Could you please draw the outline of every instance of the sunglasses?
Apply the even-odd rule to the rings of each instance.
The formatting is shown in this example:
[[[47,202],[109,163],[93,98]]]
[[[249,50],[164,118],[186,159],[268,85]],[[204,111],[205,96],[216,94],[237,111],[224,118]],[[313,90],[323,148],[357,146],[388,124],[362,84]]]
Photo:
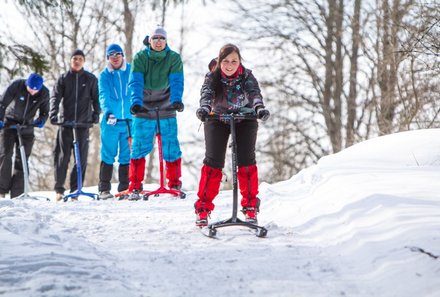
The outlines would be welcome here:
[[[114,52],[116,53],[112,53],[107,56],[111,57],[117,57],[122,56],[122,53],[118,52]]]
[[[161,36],[156,36],[151,38],[153,39],[151,40],[158,41],[158,40],[162,41],[166,40],[166,38]]]

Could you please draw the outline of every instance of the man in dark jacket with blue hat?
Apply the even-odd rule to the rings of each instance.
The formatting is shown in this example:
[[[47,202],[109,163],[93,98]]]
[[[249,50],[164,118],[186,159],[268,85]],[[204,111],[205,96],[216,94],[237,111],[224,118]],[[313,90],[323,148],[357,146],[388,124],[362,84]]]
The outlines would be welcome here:
[[[10,126],[15,125],[28,126],[22,128],[21,132],[23,144],[27,161],[31,153],[34,141],[34,126],[41,128],[43,127],[48,117],[49,107],[49,91],[43,84],[43,80],[42,76],[36,73],[31,73],[27,79],[18,79],[8,86],[0,100],[0,198],[5,198],[6,194],[10,192],[10,197],[13,198],[21,195],[24,191],[24,174],[21,157],[19,149],[19,141],[16,129],[5,129]],[[12,175],[12,158],[15,146],[15,152],[14,171]],[[34,118],[38,111],[38,118]]]

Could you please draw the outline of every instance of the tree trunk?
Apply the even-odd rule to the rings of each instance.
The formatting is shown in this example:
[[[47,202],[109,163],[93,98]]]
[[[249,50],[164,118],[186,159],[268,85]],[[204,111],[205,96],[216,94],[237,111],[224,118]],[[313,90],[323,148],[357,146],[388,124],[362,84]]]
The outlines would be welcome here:
[[[352,22],[352,51],[350,57],[350,61],[349,94],[347,100],[347,112],[346,135],[346,147],[352,146],[355,142],[355,131],[354,127],[356,118],[356,113],[357,83],[358,61],[358,57],[359,45],[361,40],[360,33],[360,16],[361,0],[355,0],[354,8],[354,12]]]

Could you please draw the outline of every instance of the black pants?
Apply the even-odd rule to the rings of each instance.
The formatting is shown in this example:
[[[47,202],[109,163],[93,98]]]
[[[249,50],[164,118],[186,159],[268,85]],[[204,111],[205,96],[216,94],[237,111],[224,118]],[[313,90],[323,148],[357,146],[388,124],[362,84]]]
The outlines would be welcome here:
[[[24,192],[24,176],[23,165],[19,147],[19,141],[16,129],[4,129],[0,131],[0,192],[5,194],[11,192],[11,197],[16,197]],[[33,129],[24,129],[22,132],[22,139],[26,157],[26,161],[29,159],[34,142],[34,136]],[[15,149],[14,171],[12,174],[12,157]],[[27,161],[25,166],[28,166]]]
[[[64,185],[65,183],[68,167],[72,152],[74,149],[73,140],[73,128],[65,127],[60,127],[57,134],[57,138],[54,153],[55,181],[54,190],[58,193],[64,193],[65,189]],[[84,181],[86,172],[89,143],[89,128],[77,128],[77,138],[80,154],[80,161],[82,178],[82,182]],[[70,192],[77,190],[77,166],[75,162],[70,175]]]
[[[225,123],[217,120],[208,120],[204,123],[205,145],[205,155],[204,164],[214,168],[223,168],[225,163],[225,158],[230,131],[230,127],[229,123]],[[237,166],[248,166],[256,164],[255,147],[258,129],[258,124],[256,120],[244,120],[235,124],[237,149]]]

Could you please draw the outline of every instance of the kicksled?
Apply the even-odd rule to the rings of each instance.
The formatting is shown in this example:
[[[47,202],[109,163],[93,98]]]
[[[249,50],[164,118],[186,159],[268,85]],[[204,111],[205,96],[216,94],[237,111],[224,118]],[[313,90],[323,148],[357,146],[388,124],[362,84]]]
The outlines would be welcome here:
[[[114,196],[120,200],[130,200],[134,201],[139,200],[149,200],[149,197],[152,196],[158,197],[159,195],[166,194],[185,199],[186,195],[182,190],[178,189],[169,188],[165,187],[165,180],[164,163],[162,147],[162,140],[160,124],[159,111],[162,110],[176,110],[172,107],[168,107],[163,109],[155,108],[150,110],[144,109],[138,113],[144,113],[155,112],[156,118],[157,129],[156,134],[158,147],[159,159],[160,182],[160,186],[155,190],[150,191],[146,190],[138,191],[129,191],[129,190],[118,193]]]
[[[208,115],[207,120],[212,119],[228,122],[230,126],[231,140],[230,148],[231,148],[232,165],[233,195],[233,205],[232,216],[231,218],[208,224],[208,225],[200,229],[202,234],[211,238],[216,238],[217,229],[227,227],[235,226],[244,227],[253,231],[258,238],[266,237],[267,233],[267,229],[252,222],[243,221],[237,217],[238,203],[238,193],[237,170],[237,153],[236,134],[235,125],[236,121],[239,121],[247,119],[257,119],[257,118],[254,112],[250,113],[242,113],[220,114],[212,114]]]

